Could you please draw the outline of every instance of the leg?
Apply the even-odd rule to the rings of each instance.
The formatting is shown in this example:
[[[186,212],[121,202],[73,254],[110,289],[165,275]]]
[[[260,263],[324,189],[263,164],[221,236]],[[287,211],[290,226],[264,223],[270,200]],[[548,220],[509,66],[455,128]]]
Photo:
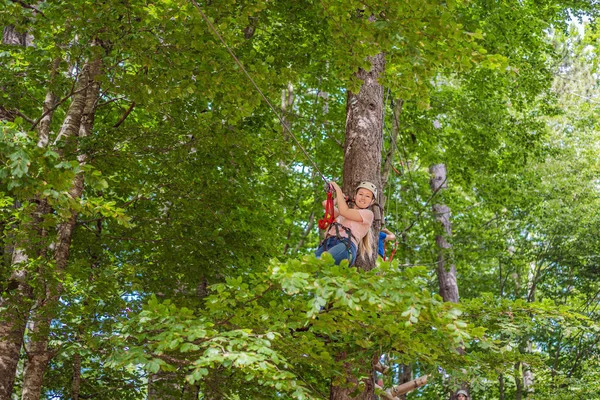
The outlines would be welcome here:
[[[335,264],[338,265],[344,260],[351,261],[352,253],[348,249],[347,245],[343,242],[339,242],[327,250],[335,260]]]

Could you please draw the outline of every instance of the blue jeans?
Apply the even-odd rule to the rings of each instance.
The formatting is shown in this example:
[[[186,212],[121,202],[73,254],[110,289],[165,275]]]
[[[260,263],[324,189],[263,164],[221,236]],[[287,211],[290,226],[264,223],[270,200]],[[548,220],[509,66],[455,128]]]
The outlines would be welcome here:
[[[334,258],[336,266],[340,264],[342,260],[349,260],[349,266],[353,265],[356,259],[356,252],[357,254],[356,246],[351,240],[349,248],[347,244],[350,239],[344,238],[330,237],[321,243],[321,244],[314,254],[318,259],[323,252],[327,252]]]

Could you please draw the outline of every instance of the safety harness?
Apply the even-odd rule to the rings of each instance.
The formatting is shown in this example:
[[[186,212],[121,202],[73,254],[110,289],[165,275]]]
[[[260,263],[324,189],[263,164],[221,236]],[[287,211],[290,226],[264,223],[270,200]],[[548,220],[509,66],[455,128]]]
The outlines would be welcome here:
[[[326,242],[332,237],[336,237],[340,242],[344,243],[350,256],[349,262],[352,264],[352,258],[353,254],[351,248],[352,238],[358,243],[356,237],[352,234],[351,229],[335,221],[335,211],[333,199],[333,192],[330,188],[327,193],[327,197],[324,217],[318,221],[319,228],[323,230],[327,230],[327,234],[319,246],[320,247],[324,245],[325,251],[329,250]],[[335,227],[335,235],[329,233],[329,227]],[[344,230],[347,236],[345,237],[340,235],[340,228]],[[349,202],[354,203],[351,198]]]

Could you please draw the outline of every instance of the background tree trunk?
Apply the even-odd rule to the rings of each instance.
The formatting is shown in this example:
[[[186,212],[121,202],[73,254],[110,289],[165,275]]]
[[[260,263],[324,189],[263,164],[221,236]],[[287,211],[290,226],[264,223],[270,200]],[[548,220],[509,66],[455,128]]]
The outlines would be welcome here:
[[[439,285],[439,292],[444,301],[458,303],[459,297],[456,274],[456,268],[452,261],[449,264],[449,268],[446,267],[447,263],[447,259],[451,254],[451,245],[447,240],[452,234],[452,228],[450,220],[450,210],[447,205],[438,203],[434,200],[433,205],[433,211],[437,221],[440,223],[442,232],[436,236],[436,244],[439,250],[437,264],[437,273]],[[439,199],[442,191],[447,188],[447,173],[445,164],[435,164],[430,167],[431,178],[430,185],[432,191],[432,195]]]
[[[38,400],[41,394],[44,372],[54,353],[48,346],[49,342],[50,325],[55,314],[59,299],[63,289],[60,279],[52,279],[46,282],[45,291],[41,291],[36,301],[35,313],[31,316],[29,341],[26,345],[27,353],[23,381],[22,400]],[[100,85],[96,78],[100,73],[102,65],[99,57],[84,66],[77,88],[77,92],[69,109],[59,136],[66,138],[88,136],[91,132],[93,126],[95,111],[99,95]],[[66,267],[69,259],[70,248],[77,217],[77,213],[73,211],[70,218],[59,226],[54,255],[56,274],[60,276]],[[69,195],[76,200],[81,197],[84,187],[84,176],[82,172],[75,176]],[[84,164],[86,160],[85,154],[79,154],[78,159],[80,164]]]
[[[18,32],[12,24],[3,28],[3,33],[2,42],[3,44],[21,46],[28,46],[32,45],[33,41],[32,35],[26,32]]]
[[[413,381],[412,367],[409,365],[405,364],[401,364],[397,367],[399,367],[399,379],[398,386],[411,381],[412,379]],[[400,396],[400,400],[406,400],[408,394],[404,394]]]
[[[73,357],[73,375],[71,389],[71,396],[72,400],[79,400],[80,396],[81,376],[81,356],[79,352],[76,352]]]
[[[0,399],[10,399],[13,389],[21,347],[23,344],[23,337],[27,320],[27,315],[33,292],[31,287],[24,282],[11,279],[8,284],[8,288],[0,298],[0,308],[5,309],[0,316]],[[21,249],[16,249],[13,253],[13,257],[12,266],[18,266],[28,261],[25,252]],[[20,270],[19,266],[16,270]]]
[[[4,309],[0,314],[0,399],[10,399],[12,392],[26,325],[33,292],[32,287],[28,284],[25,266],[29,259],[27,252],[27,243],[21,243],[17,241],[11,249],[12,253],[11,260],[12,272],[6,287],[0,285],[0,309]],[[26,32],[22,33],[18,32],[12,24],[3,28],[2,44],[25,47],[32,45],[32,36]],[[0,119],[13,121],[16,115],[0,105]],[[36,220],[36,214],[44,207],[38,207],[33,219]]]
[[[456,268],[451,259],[448,264],[446,259],[451,257],[451,245],[448,241],[452,234],[452,227],[450,219],[450,209],[446,204],[438,203],[433,199],[433,211],[436,219],[439,223],[441,232],[436,237],[436,244],[438,248],[437,268],[437,272],[439,288],[439,293],[445,302],[459,303],[459,294],[456,273]],[[447,188],[447,173],[445,164],[435,164],[430,167],[430,172],[431,176],[430,183],[432,194],[438,200],[442,199],[441,192]],[[456,394],[453,390],[450,395],[451,400],[456,399]],[[461,346],[458,350],[461,354],[464,354],[464,350]],[[462,383],[461,388],[468,389],[466,383]]]

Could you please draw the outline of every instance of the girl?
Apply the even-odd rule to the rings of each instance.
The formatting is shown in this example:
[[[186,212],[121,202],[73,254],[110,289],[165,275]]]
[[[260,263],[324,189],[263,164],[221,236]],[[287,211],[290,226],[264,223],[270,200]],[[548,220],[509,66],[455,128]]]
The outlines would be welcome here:
[[[366,209],[374,203],[377,193],[376,187],[373,183],[364,181],[357,186],[354,203],[351,208],[347,203],[344,195],[338,184],[334,182],[329,183],[336,193],[337,207],[335,213],[336,220],[330,227],[324,240],[315,253],[318,258],[325,251],[331,254],[338,266],[342,260],[347,259],[351,267],[355,262],[358,248],[360,255],[371,257],[372,253],[373,234],[371,228],[374,217],[373,211]],[[324,208],[327,202],[323,202]]]

